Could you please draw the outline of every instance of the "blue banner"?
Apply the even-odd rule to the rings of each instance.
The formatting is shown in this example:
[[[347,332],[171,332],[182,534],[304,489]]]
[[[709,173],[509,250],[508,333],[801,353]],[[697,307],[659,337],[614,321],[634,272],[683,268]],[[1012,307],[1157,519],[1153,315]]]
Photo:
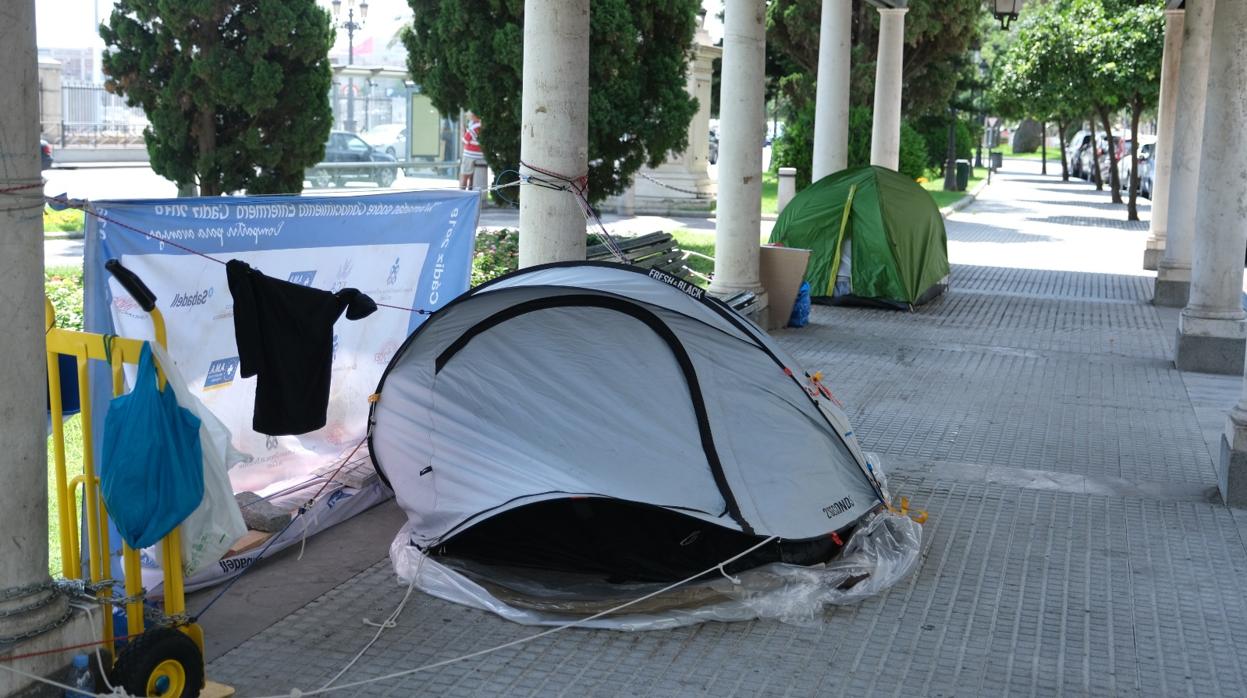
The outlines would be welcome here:
[[[168,350],[189,388],[232,432],[235,447],[249,458],[229,472],[235,491],[276,492],[315,478],[317,472],[338,461],[366,435],[368,400],[393,354],[427,316],[412,310],[435,311],[468,289],[480,200],[478,192],[436,190],[335,196],[217,197],[93,202],[86,217],[85,264],[85,322],[88,331],[152,340],[152,320],[104,268],[105,261],[115,258],[141,278],[154,293],[168,329]],[[357,287],[382,306],[372,315],[355,323],[340,318],[333,330],[332,387],[326,427],[305,435],[272,437],[251,430],[255,378],[241,378],[233,327],[233,302],[227,285],[224,262],[238,258],[268,276],[329,291]],[[100,365],[91,375],[96,434],[101,434],[112,381]]]

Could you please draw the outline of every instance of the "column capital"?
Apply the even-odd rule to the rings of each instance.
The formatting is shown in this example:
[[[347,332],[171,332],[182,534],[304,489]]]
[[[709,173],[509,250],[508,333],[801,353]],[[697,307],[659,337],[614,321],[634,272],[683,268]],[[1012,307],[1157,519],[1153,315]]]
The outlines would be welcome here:
[[[1165,9],[1164,12],[1167,18],[1170,17],[1185,16],[1185,8],[1179,8],[1177,9]]]
[[[878,12],[882,15],[903,15],[907,13],[908,9],[907,7],[892,8],[882,7],[877,7]]]

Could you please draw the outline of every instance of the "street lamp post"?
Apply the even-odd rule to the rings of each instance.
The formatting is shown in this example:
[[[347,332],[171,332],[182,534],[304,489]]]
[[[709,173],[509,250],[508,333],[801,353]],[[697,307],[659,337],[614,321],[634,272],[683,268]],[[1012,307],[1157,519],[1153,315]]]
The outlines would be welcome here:
[[[347,0],[347,19],[337,25],[346,30],[348,37],[348,67],[353,64],[353,38],[355,31],[362,29],[366,20],[368,5],[367,0],[361,0],[359,7],[359,21],[355,20],[355,0]],[[353,77],[348,77],[348,95],[347,118],[344,125],[346,130],[352,132],[357,131],[354,116],[354,88]],[[332,0],[332,10],[335,21],[340,19],[342,0]]]
[[[982,158],[983,146],[984,141],[987,137],[986,110],[981,102],[981,98],[986,86],[985,81],[989,73],[990,69],[985,59],[979,59],[977,66],[980,78],[978,84],[980,95],[980,100],[975,102],[975,106],[979,111],[979,118],[983,131],[979,140],[975,160],[975,167],[984,167]]]
[[[1023,4],[1025,0],[993,0],[993,15],[1000,23],[1001,29],[1008,31],[1010,22],[1017,19]]]

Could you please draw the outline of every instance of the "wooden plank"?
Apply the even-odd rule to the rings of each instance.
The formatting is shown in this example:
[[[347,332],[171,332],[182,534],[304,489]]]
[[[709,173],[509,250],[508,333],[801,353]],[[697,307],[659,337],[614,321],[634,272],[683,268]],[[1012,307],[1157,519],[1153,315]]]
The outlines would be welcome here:
[[[249,530],[245,534],[232,545],[230,550],[223,556],[227,558],[234,556],[255,548],[267,541],[274,534],[270,532],[266,532],[253,530]]]

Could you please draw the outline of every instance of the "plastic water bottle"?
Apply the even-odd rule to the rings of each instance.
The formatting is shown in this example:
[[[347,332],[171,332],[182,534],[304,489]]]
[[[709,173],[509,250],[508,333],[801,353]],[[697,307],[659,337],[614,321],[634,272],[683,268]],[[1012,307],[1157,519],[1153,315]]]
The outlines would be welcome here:
[[[89,698],[95,695],[94,679],[91,673],[89,656],[84,654],[79,654],[72,659],[72,669],[69,683],[77,690],[65,691],[64,698]]]

